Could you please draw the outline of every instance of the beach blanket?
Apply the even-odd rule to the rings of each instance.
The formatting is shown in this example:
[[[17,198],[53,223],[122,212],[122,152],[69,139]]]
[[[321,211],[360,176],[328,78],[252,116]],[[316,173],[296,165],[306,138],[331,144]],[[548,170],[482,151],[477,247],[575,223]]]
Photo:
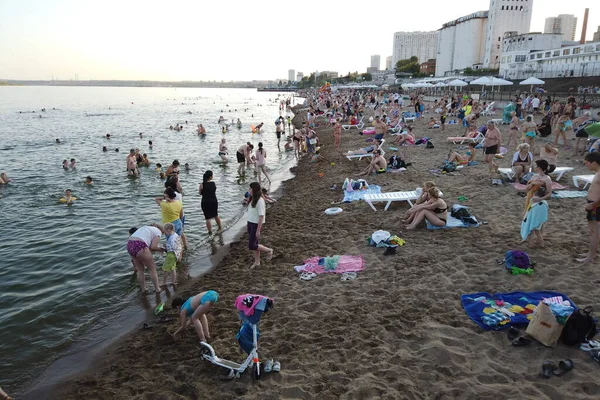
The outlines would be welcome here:
[[[381,187],[377,185],[371,185],[365,190],[357,190],[350,192],[344,191],[344,197],[343,202],[349,202],[361,200],[363,199],[365,194],[381,194]]]
[[[436,230],[449,228],[470,227],[476,227],[480,225],[479,223],[475,224],[476,225],[471,224],[467,224],[465,223],[461,220],[451,216],[452,215],[448,215],[448,219],[446,225],[441,227],[436,226],[432,225],[429,221],[426,221],[427,227],[430,230]]]
[[[522,292],[500,293],[493,295],[484,292],[471,294],[466,294],[461,296],[461,302],[468,316],[478,325],[485,330],[500,330],[508,328],[511,326],[524,326],[528,325],[533,313],[539,302],[544,300],[562,296],[563,300],[567,300],[576,311],[577,308],[573,302],[565,295],[559,292],[545,291],[537,292]]]
[[[527,186],[516,182],[511,185],[518,191],[525,191]],[[562,190],[566,189],[566,187],[556,182],[552,182],[552,189],[553,191],[558,190]]]
[[[583,198],[587,197],[588,192],[586,191],[561,191],[553,193],[552,198],[555,199],[576,198]]]
[[[336,273],[341,274],[345,272],[357,272],[364,269],[364,261],[362,256],[358,256],[342,255],[343,256],[323,257],[313,257],[304,261],[304,265],[294,267],[297,273],[306,272],[312,272],[317,274],[328,273]]]

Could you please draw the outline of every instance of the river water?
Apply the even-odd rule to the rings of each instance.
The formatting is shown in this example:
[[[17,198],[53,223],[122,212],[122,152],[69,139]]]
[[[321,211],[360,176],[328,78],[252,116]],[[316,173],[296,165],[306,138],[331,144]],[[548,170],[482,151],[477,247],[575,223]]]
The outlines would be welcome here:
[[[7,172],[13,183],[0,186],[0,318],[0,385],[7,391],[21,391],[49,365],[67,354],[95,330],[123,318],[123,310],[148,308],[148,302],[139,295],[125,246],[129,227],[160,221],[160,210],[152,198],[162,196],[164,184],[153,167],[160,162],[165,170],[174,158],[191,166],[189,173],[181,169],[180,180],[185,193],[186,231],[190,249],[179,276],[195,276],[207,269],[206,256],[223,244],[219,238],[208,238],[197,189],[205,170],[213,169],[219,203],[219,212],[227,228],[244,216],[241,201],[253,175],[241,179],[236,172],[235,150],[246,141],[264,143],[269,170],[276,176],[283,174],[294,161],[293,153],[277,147],[274,121],[280,114],[276,93],[258,93],[253,89],[133,88],[57,87],[31,87],[0,87],[0,171]],[[130,179],[125,172],[125,158],[130,148],[139,148],[152,161],[152,168],[141,168],[140,178]],[[221,114],[228,120],[240,118],[244,125],[223,135],[217,121]],[[230,163],[223,166],[217,154],[220,138],[227,138]],[[72,206],[58,203],[66,188],[71,188],[78,199]],[[264,134],[253,135],[249,126],[265,122]],[[61,162],[76,158],[76,169],[63,170]],[[195,130],[200,122],[209,132],[201,138]],[[186,127],[178,133],[167,128],[178,123]],[[82,183],[89,174],[95,183],[89,186]]]

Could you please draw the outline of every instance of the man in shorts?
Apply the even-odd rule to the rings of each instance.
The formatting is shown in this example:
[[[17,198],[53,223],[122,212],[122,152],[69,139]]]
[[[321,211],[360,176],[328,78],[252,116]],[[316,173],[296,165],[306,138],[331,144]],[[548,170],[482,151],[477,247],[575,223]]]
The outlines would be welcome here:
[[[589,250],[587,253],[581,254],[577,261],[582,263],[589,264],[593,263],[596,259],[598,246],[600,239],[600,158],[600,152],[593,152],[585,155],[584,162],[586,167],[595,174],[589,187],[587,198],[587,203],[584,207],[586,211],[586,216],[588,223],[588,227],[590,235]]]

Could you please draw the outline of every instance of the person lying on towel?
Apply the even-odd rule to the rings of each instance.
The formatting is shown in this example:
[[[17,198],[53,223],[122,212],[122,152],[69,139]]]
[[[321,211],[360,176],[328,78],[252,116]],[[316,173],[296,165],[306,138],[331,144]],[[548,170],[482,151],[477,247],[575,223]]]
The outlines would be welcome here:
[[[371,162],[364,172],[357,176],[365,176],[369,175],[373,173],[385,173],[387,169],[387,162],[381,154],[381,150],[374,150],[373,155]]]
[[[371,153],[378,148],[378,147],[381,143],[381,140],[377,140],[375,145],[368,146],[354,151],[348,151],[347,155],[362,155]]]
[[[475,143],[468,143],[469,149],[466,151],[464,156],[459,153],[455,151],[451,151],[448,157],[448,163],[456,163],[459,165],[467,165],[471,162],[475,161],[476,153],[475,149],[476,145]]]

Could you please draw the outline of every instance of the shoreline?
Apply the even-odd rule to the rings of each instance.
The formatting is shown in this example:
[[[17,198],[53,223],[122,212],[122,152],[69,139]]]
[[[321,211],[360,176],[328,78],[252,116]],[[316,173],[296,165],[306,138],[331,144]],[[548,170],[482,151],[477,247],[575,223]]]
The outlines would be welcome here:
[[[44,368],[40,374],[29,382],[20,391],[13,393],[24,399],[40,399],[48,391],[53,392],[56,388],[60,388],[67,382],[97,370],[97,361],[110,360],[119,346],[119,341],[135,334],[144,322],[149,322],[148,317],[152,318],[151,307],[143,309],[131,304],[126,304],[127,310],[122,310],[111,323],[97,329],[93,328],[77,341],[84,342],[83,349],[68,349]],[[239,213],[233,216],[233,221],[222,234],[220,238],[216,235],[201,240],[192,247],[193,257],[189,262],[199,274],[177,287],[178,291],[170,294],[170,298],[196,284],[205,275],[219,267],[225,257],[230,253],[232,244],[239,242],[247,230],[245,219],[246,211],[245,207]],[[278,201],[282,196],[284,182],[294,178],[294,174],[290,172],[297,164],[297,160],[283,163],[281,169],[271,176],[270,195]],[[148,298],[144,298],[143,302],[150,304]],[[221,244],[215,243],[224,239]]]
[[[355,178],[365,167],[366,161],[349,161],[333,150],[331,128],[317,129],[324,146],[321,154],[332,162],[313,164],[302,158],[295,169],[296,177],[282,184],[283,197],[269,209],[261,242],[276,251],[274,259],[254,270],[247,269],[253,260],[244,240],[234,243],[221,263],[182,293],[188,295],[213,288],[222,295],[208,317],[212,335],[211,343],[220,357],[238,361],[244,357],[234,337],[240,325],[232,302],[241,293],[260,293],[275,299],[274,309],[262,318],[259,354],[262,361],[272,358],[281,361],[281,372],[268,374],[256,383],[246,374],[236,381],[219,381],[220,368],[199,359],[196,333],[191,330],[181,342],[173,344],[165,330],[175,330],[175,325],[129,335],[115,348],[113,354],[97,363],[97,369],[70,381],[48,395],[54,399],[106,398],[122,399],[150,397],[167,399],[190,398],[240,399],[265,398],[403,398],[412,399],[448,397],[490,398],[543,398],[547,397],[594,398],[600,395],[600,386],[592,384],[598,368],[585,352],[569,347],[545,348],[535,343],[525,348],[514,348],[503,332],[483,331],[467,317],[460,302],[460,294],[484,292],[496,293],[516,291],[557,290],[569,296],[580,308],[599,305],[595,297],[597,267],[572,264],[572,253],[586,248],[586,226],[580,199],[551,200],[549,221],[545,230],[546,249],[528,249],[520,243],[519,230],[524,202],[511,185],[491,186],[487,169],[482,163],[451,174],[434,176],[429,169],[438,168],[449,150],[458,148],[445,139],[463,132],[463,127],[450,125],[446,131],[426,129],[426,120],[415,122],[417,137],[430,136],[436,148],[404,146],[396,153],[412,165],[406,172],[380,174],[367,177],[368,184],[381,186],[381,191],[411,190],[429,180],[435,180],[449,205],[457,203],[458,196],[469,197],[462,203],[470,208],[476,217],[489,223],[476,228],[404,231],[400,222],[407,205],[394,202],[386,212],[380,202],[375,213],[364,202],[342,203],[343,212],[334,216],[324,216],[323,211],[342,198],[341,185],[346,177]],[[300,280],[292,268],[311,256],[362,255],[366,266],[355,280],[341,281],[338,274],[323,274],[310,281]],[[513,276],[495,262],[509,249],[524,249],[537,264],[534,276]],[[571,357],[577,367],[566,378],[553,378],[550,385],[536,377],[543,359],[560,360]],[[384,256],[382,250],[367,245],[367,238],[379,228],[407,240],[394,256]],[[352,130],[341,133],[343,151],[364,147],[366,138]],[[574,176],[586,171],[569,151],[560,151],[560,165],[575,167]],[[560,182],[569,186],[570,175]],[[511,160],[503,159],[502,168]]]

